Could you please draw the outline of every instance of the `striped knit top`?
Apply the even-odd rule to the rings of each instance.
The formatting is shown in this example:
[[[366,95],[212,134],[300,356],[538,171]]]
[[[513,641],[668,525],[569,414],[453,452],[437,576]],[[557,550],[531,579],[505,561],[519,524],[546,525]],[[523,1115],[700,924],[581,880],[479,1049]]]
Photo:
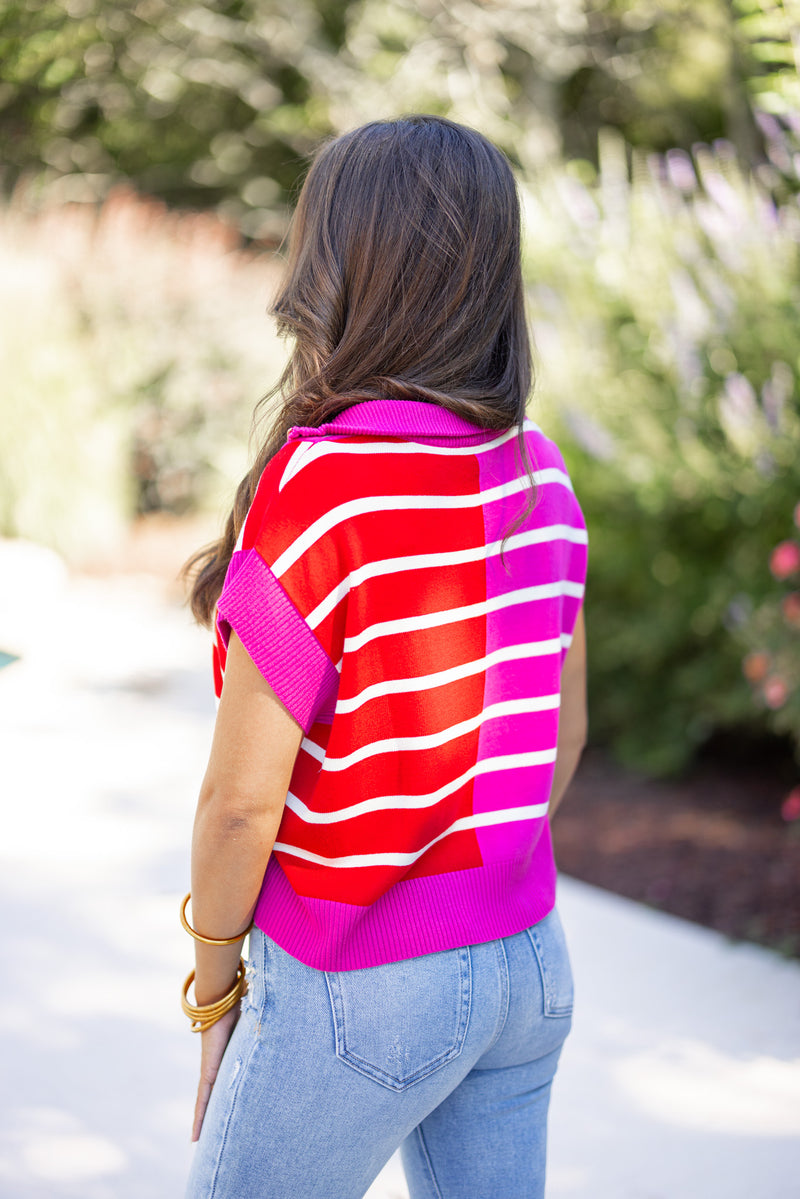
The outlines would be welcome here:
[[[524,430],[534,468],[537,504],[522,524],[504,540],[530,485],[516,445],[517,431],[482,430],[436,405],[413,401],[376,400],[354,404],[322,428],[296,428],[263,473],[237,543],[217,607],[214,654],[216,694],[221,695],[229,630],[234,629],[256,665],[304,731],[281,823],[257,904],[255,924],[295,958],[321,970],[355,969],[511,935],[544,918],[555,904],[556,873],[547,814],[558,734],[561,667],[584,595],[587,555],[586,526],[558,447],[527,419]]]

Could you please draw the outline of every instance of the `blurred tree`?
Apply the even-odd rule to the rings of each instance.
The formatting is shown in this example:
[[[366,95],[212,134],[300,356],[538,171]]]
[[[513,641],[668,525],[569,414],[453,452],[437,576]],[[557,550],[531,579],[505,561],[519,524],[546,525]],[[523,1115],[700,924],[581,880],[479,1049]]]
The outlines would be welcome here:
[[[768,164],[773,133],[781,140],[797,106],[798,0],[438,0],[138,0],[8,0],[0,12],[0,157],[6,194],[26,175],[56,189],[57,198],[96,199],[122,179],[177,206],[216,206],[251,237],[274,235],[281,223],[274,215],[290,196],[310,150],[322,137],[372,118],[426,109],[477,124],[528,171],[561,154],[597,162],[597,132],[606,125],[618,129],[630,145],[659,150],[727,138],[749,165]],[[780,181],[795,176],[772,161]]]
[[[270,210],[291,190],[310,147],[330,128],[322,93],[311,85],[320,56],[330,62],[340,47],[347,4],[332,0],[219,0],[204,5],[186,0],[144,0],[132,5],[121,0],[24,0],[7,4],[0,13],[0,58],[4,64],[0,98],[0,147],[6,192],[13,188],[22,174],[34,172],[45,182],[61,179],[59,199],[90,199],[105,194],[113,183],[128,179],[138,189],[182,206],[222,205],[247,234],[258,234]]]
[[[427,107],[479,124],[526,168],[536,168],[556,153],[597,161],[597,131],[606,125],[620,130],[629,144],[660,151],[724,137],[732,141],[749,162],[763,160],[762,136],[752,113],[747,80],[775,66],[751,52],[752,29],[740,29],[727,0],[501,0],[462,0],[457,4],[431,0],[364,0],[351,10],[346,49],[363,77],[361,89],[346,80],[350,101],[344,106],[350,124],[386,106],[385,90],[390,87],[392,108]],[[786,21],[781,25],[783,45],[790,44]],[[772,21],[777,38],[780,22]]]

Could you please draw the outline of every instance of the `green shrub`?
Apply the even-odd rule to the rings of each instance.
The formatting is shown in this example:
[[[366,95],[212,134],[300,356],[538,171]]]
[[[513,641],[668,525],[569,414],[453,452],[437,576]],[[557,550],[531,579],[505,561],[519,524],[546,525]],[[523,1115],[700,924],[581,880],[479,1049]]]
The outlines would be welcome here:
[[[580,163],[527,189],[527,272],[541,363],[540,406],[562,445],[590,526],[590,561],[587,598],[592,736],[611,745],[622,761],[659,775],[680,770],[713,731],[747,724],[756,728],[779,724],[770,709],[753,705],[736,631],[775,586],[767,562],[770,549],[786,535],[786,517],[800,493],[800,431],[798,329],[800,214],[795,203],[779,211],[753,181],[741,176],[728,146],[697,147],[693,162],[685,153],[634,160],[631,182],[622,145],[606,139],[597,180]],[[800,713],[781,726],[800,742]]]

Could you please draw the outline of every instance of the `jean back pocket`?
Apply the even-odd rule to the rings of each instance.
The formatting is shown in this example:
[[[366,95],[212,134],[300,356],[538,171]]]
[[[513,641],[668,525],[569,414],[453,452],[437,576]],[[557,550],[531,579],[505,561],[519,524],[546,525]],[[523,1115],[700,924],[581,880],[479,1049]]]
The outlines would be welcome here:
[[[558,911],[554,907],[547,916],[527,930],[537,959],[541,976],[544,996],[544,1015],[552,1018],[572,1015],[574,1000],[574,982],[566,939]]]
[[[325,972],[332,1007],[337,1057],[357,1071],[398,1092],[432,1074],[461,1053],[469,1021],[471,994],[471,968],[469,948],[440,952],[360,970]]]

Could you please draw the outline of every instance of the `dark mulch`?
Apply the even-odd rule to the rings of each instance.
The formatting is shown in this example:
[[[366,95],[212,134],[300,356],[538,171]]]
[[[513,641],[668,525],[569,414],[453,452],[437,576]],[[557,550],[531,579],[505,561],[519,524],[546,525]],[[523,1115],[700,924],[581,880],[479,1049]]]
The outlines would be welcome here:
[[[726,759],[717,753],[698,764],[689,777],[678,781],[650,780],[619,767],[599,750],[587,750],[569,790],[553,818],[552,829],[557,865],[561,872],[738,938],[767,945],[788,956],[800,958],[800,820],[789,824],[780,816],[780,805],[789,788],[785,761]]]

